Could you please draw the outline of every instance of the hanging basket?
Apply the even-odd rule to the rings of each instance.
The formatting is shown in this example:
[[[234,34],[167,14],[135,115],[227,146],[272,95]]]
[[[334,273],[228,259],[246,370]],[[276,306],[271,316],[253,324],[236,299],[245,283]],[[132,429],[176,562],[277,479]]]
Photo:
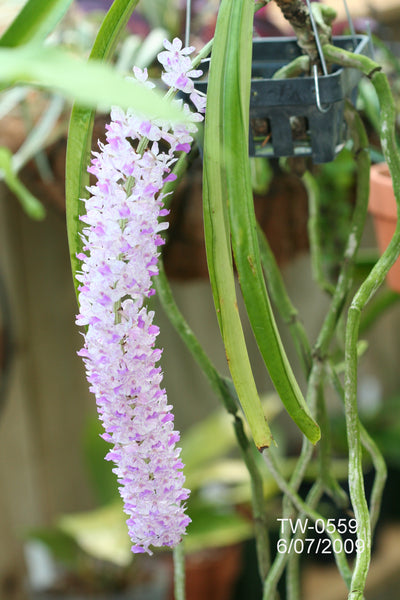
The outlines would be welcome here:
[[[345,99],[348,98],[355,102],[358,83],[362,75],[358,70],[351,68],[342,68],[334,65],[330,74],[316,77],[307,76],[285,79],[271,79],[275,72],[302,54],[296,38],[258,38],[253,40],[253,54],[250,105],[250,121],[249,152],[250,156],[277,157],[311,156],[314,163],[331,162],[346,142],[346,128],[343,118]],[[333,37],[333,45],[359,54],[368,55],[369,43],[368,35]],[[196,88],[206,93],[207,80],[196,83]],[[209,61],[203,61],[202,70],[207,73]],[[320,106],[316,105],[319,96]]]

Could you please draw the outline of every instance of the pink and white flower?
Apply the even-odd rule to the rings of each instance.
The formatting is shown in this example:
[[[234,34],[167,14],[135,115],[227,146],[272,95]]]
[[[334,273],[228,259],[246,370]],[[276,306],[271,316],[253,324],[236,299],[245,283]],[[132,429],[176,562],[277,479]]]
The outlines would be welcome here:
[[[165,182],[173,178],[171,169],[176,160],[175,151],[189,152],[197,122],[203,118],[199,113],[191,113],[185,104],[185,115],[191,117],[185,123],[170,125],[113,107],[105,141],[94,155],[89,170],[98,180],[89,188],[90,196],[85,202],[86,212],[81,218],[85,225],[82,235],[83,251],[77,256],[82,262],[82,269],[78,275],[80,312],[76,320],[77,324],[86,327],[84,346],[79,352],[85,364],[90,389],[95,395],[99,416],[104,426],[104,438],[113,445],[106,458],[114,463],[131,539],[133,552],[151,552],[150,546],[174,546],[179,543],[191,519],[185,514],[185,503],[190,493],[184,486],[183,464],[180,458],[179,433],[174,430],[174,418],[162,384],[163,374],[158,364],[163,351],[155,346],[159,329],[154,323],[154,313],[147,308],[146,301],[154,292],[151,279],[158,274],[157,262],[163,241],[161,234],[169,225],[158,220],[169,213],[163,206],[162,188]],[[159,58],[166,70],[162,78],[178,89],[195,93],[191,77],[197,77],[200,72],[192,69],[189,55],[194,49],[183,48],[179,39],[165,43],[166,51],[161,53]],[[147,71],[134,68],[135,79],[149,86]],[[148,143],[143,153],[138,153],[138,147],[145,139]],[[160,140],[167,149],[160,150]]]

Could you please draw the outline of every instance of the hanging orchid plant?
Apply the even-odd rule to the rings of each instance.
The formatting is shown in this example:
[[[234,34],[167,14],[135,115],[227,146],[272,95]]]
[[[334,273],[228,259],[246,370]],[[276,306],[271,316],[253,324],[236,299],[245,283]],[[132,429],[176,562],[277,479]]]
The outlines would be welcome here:
[[[157,289],[171,319],[233,419],[236,438],[252,482],[252,503],[259,572],[263,587],[263,600],[275,599],[278,581],[287,565],[288,599],[299,599],[299,585],[294,579],[308,521],[318,523],[329,539],[337,567],[348,589],[348,600],[362,600],[371,556],[372,535],[377,521],[386,473],[382,455],[359,420],[357,401],[358,342],[361,314],[400,252],[400,229],[399,225],[388,248],[354,295],[352,273],[365,223],[368,195],[369,143],[358,113],[348,101],[344,110],[357,174],[356,200],[340,272],[334,285],[325,282],[320,262],[318,220],[310,218],[310,244],[316,281],[331,295],[331,302],[316,342],[312,346],[287,293],[267,240],[255,221],[248,149],[254,13],[268,2],[222,0],[219,7],[214,38],[196,54],[179,39],[166,40],[157,60],[161,65],[161,84],[150,81],[146,69],[134,68],[133,77],[126,79],[105,63],[111,60],[118,40],[139,1],[114,0],[99,31],[88,63],[72,58],[67,52],[44,45],[43,40],[65,14],[70,2],[29,0],[0,41],[0,80],[4,86],[19,82],[54,90],[76,101],[71,116],[67,156],[67,225],[73,275],[79,306],[77,324],[83,328],[84,345],[80,352],[104,429],[103,437],[112,446],[106,458],[114,463],[134,553],[150,553],[162,546],[176,548],[176,599],[184,598],[182,540],[190,521],[186,504],[189,497],[171,405],[162,386],[161,351],[157,346],[158,326],[148,301]],[[210,283],[231,379],[223,378],[215,369],[177,308],[162,267],[163,232],[168,229],[168,186],[181,175],[204,114],[203,177],[204,226]],[[315,26],[319,27],[323,41],[320,51],[329,68],[335,65],[360,71],[372,81],[380,102],[381,144],[400,204],[400,160],[395,141],[395,110],[387,79],[375,61],[331,44],[332,13],[315,6],[308,10],[300,1],[277,2],[292,24],[303,49],[316,72],[319,59],[315,44]],[[237,300],[236,269],[247,314],[263,361],[282,403],[303,439],[303,447],[289,478],[283,475],[274,452],[274,431],[266,419],[253,374]],[[350,500],[333,472],[330,431],[325,391],[333,385],[343,403],[347,432]],[[262,473],[257,450],[283,495],[281,523],[297,520],[301,527],[283,528],[276,551],[270,557]],[[343,543],[351,522],[339,524],[317,512],[323,492],[353,511],[352,528],[357,540],[350,546]],[[295,377],[274,317],[277,310],[288,324],[308,383],[304,393]],[[90,157],[93,118],[98,104],[111,110],[105,140]],[[370,501],[365,496],[362,451],[368,452],[375,469],[375,480]],[[317,476],[306,498],[298,492],[313,455],[318,463]],[[206,99],[196,88],[201,59],[211,55]],[[318,197],[311,172],[304,175],[314,216],[318,209]],[[12,182],[12,163],[8,154],[0,155],[3,177]],[[345,323],[344,352],[334,343],[339,321]],[[354,565],[349,563],[347,547],[355,551]],[[173,98],[178,91],[186,95],[186,100]],[[156,88],[169,88],[165,95]],[[97,180],[90,185],[89,173]],[[290,69],[279,75],[290,76]]]

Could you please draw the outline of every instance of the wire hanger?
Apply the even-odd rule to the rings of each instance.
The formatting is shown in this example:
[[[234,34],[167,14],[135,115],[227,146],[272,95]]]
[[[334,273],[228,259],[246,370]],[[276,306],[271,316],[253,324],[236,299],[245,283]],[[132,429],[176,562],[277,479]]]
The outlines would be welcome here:
[[[185,35],[185,47],[188,47],[190,42],[190,31],[191,11],[191,0],[186,0],[186,14]]]

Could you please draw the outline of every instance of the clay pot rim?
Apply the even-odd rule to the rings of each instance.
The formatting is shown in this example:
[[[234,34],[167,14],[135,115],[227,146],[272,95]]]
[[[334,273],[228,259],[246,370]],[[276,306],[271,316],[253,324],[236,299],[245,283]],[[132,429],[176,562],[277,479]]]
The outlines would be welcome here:
[[[377,217],[388,220],[397,220],[397,210],[396,201],[394,195],[392,182],[387,163],[378,163],[371,166],[370,175],[370,187],[369,204],[368,211]]]
[[[388,166],[386,162],[382,162],[371,165],[370,172],[370,178],[384,185],[392,185],[390,172]]]

